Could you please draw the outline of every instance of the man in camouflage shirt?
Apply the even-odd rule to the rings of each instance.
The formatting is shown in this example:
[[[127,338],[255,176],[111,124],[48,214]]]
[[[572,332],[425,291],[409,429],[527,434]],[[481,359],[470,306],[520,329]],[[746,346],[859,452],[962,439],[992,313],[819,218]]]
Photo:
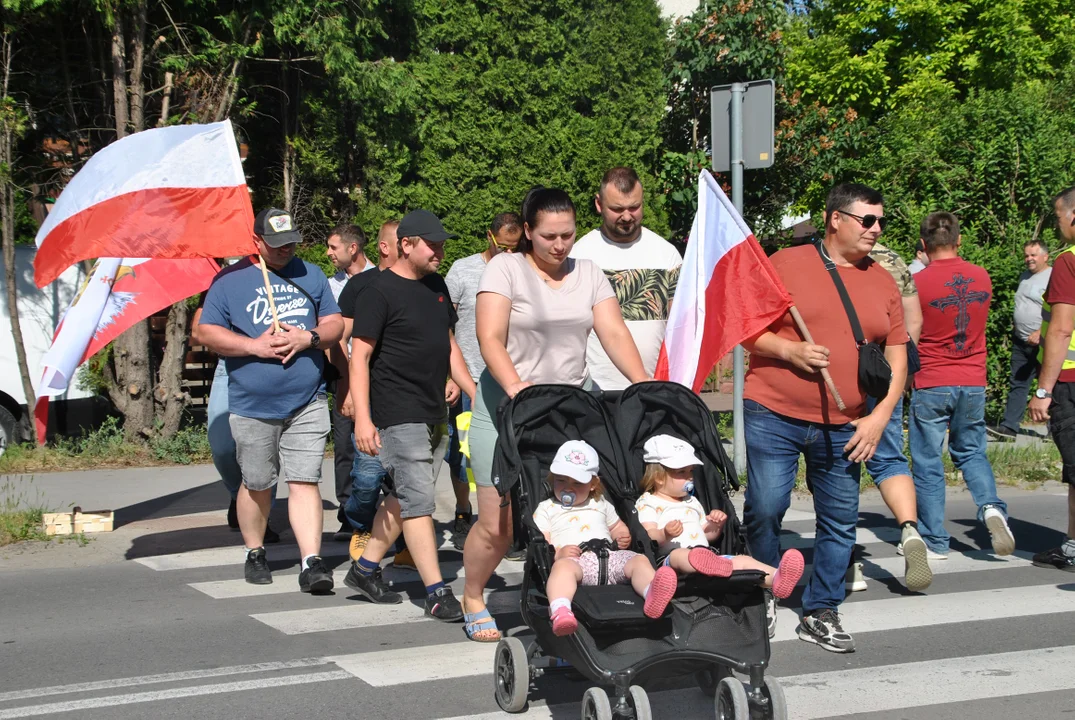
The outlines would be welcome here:
[[[890,421],[883,434],[873,458],[866,462],[866,467],[898,524],[917,523],[917,516],[915,488],[904,452],[903,417],[903,402],[902,397],[894,408]],[[918,343],[922,325],[922,313],[915,284],[907,265],[896,252],[878,243],[869,256],[891,274],[901,295],[905,326],[912,341]],[[926,560],[924,541],[915,533],[908,543],[922,544],[920,548],[911,548],[912,552],[905,552],[902,543],[898,549],[906,558],[905,583],[910,590],[918,591],[927,588],[932,580],[932,573]],[[861,570],[861,563],[856,563],[853,556],[847,579],[851,591],[867,589]],[[868,406],[871,412],[877,401],[869,397]]]

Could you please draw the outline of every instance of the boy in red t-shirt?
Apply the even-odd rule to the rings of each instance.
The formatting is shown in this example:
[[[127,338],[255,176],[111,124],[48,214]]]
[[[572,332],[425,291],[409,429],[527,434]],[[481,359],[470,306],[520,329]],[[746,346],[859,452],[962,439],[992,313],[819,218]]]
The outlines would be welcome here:
[[[950,537],[945,528],[945,486],[943,453],[946,431],[949,436],[949,451],[979,509],[977,519],[988,527],[994,551],[999,555],[1010,555],[1016,546],[1006,518],[1006,504],[997,497],[995,477],[986,455],[985,395],[986,375],[986,353],[985,330],[993,288],[987,271],[959,257],[960,238],[958,220],[952,213],[935,212],[923,219],[920,233],[931,263],[914,277],[924,317],[919,348],[922,369],[914,376],[914,390],[910,414],[910,443],[917,500],[920,532],[935,559],[946,559]]]

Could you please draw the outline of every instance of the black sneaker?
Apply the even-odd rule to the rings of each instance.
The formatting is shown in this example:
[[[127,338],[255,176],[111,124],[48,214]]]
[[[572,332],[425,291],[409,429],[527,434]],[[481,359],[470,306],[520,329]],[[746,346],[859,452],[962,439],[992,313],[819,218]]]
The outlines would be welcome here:
[[[346,521],[341,521],[341,528],[335,532],[333,536],[333,540],[339,542],[349,542],[354,531],[351,525]]]
[[[767,624],[768,637],[772,638],[775,636],[777,624],[777,613],[776,598],[770,589],[764,589],[763,593],[765,600],[765,604]]]
[[[357,563],[353,563],[345,579],[345,584],[375,604],[400,604],[403,600],[402,595],[393,591],[388,583],[383,580],[381,568],[379,568],[370,575],[364,575],[358,572]]]
[[[1003,442],[1011,442],[1016,440],[1018,434],[1013,430],[1003,426],[986,426],[987,434],[994,439]]]
[[[300,591],[313,594],[327,593],[332,590],[334,586],[331,570],[326,567],[321,557],[315,556],[309,560],[308,567],[300,572],[299,579]]]
[[[280,535],[267,525],[264,533],[264,537],[263,542],[266,544],[274,544],[279,543],[280,539]]]
[[[444,622],[457,622],[463,619],[463,610],[450,587],[445,586],[438,589],[432,594],[427,596],[425,604],[425,615]]]
[[[1075,557],[1068,556],[1063,552],[1063,548],[1059,547],[1036,554],[1032,557],[1032,564],[1037,567],[1052,568],[1075,573]]]
[[[855,651],[855,646],[852,636],[843,630],[837,611],[826,607],[804,616],[797,630],[798,637],[804,641],[816,644],[829,651],[836,653],[850,653]]]
[[[471,512],[456,512],[451,541],[454,547],[461,552],[464,548],[465,541],[473,523]]]
[[[512,547],[508,551],[505,557],[505,559],[512,561],[519,562],[525,561],[526,556],[526,552],[525,548]]]
[[[232,498],[227,513],[227,521],[228,527],[232,530],[239,530],[239,524],[237,516],[237,502],[235,498]]]
[[[265,548],[259,548],[248,553],[244,569],[245,579],[247,583],[259,585],[267,585],[273,582],[270,570],[267,563]]]

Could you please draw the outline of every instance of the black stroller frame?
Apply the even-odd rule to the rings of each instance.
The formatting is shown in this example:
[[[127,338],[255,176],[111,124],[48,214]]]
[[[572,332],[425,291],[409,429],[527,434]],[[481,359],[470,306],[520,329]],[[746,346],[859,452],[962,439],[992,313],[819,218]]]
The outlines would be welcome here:
[[[501,708],[511,713],[525,710],[531,682],[549,671],[572,669],[595,683],[583,696],[582,717],[597,720],[628,719],[647,720],[652,716],[644,683],[692,674],[702,691],[714,697],[717,720],[786,719],[787,710],[780,684],[766,673],[770,651],[760,571],[735,571],[730,578],[681,577],[675,598],[661,618],[652,621],[642,614],[642,602],[629,585],[579,586],[572,605],[580,622],[578,631],[562,638],[553,635],[545,586],[555,555],[531,517],[538,504],[551,495],[545,481],[552,455],[566,439],[583,439],[599,452],[604,491],[631,532],[631,549],[657,562],[657,546],[639,523],[634,505],[641,492],[637,484],[643,472],[642,445],[652,434],[667,433],[690,441],[704,465],[695,472],[695,495],[707,510],[720,509],[729,516],[716,550],[728,555],[746,553],[746,541],[728,493],[739,484],[732,465],[724,451],[710,411],[697,395],[679,384],[655,382],[635,385],[620,393],[593,394],[571,386],[547,385],[527,387],[498,411],[499,437],[494,459],[493,482],[502,497],[510,497],[515,534],[528,548],[519,602],[521,617],[536,637],[526,646],[518,636],[502,637],[495,652],[495,696]],[[750,678],[746,686],[732,674],[734,670]],[[604,687],[613,690],[611,703]]]

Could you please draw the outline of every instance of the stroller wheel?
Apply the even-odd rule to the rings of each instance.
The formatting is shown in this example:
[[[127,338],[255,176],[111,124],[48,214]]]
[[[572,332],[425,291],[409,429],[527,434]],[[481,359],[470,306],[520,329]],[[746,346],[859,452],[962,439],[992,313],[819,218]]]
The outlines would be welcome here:
[[[712,665],[714,666],[695,672],[695,679],[701,691],[709,697],[714,697],[716,693],[719,682],[725,677],[729,676],[727,669],[719,665]]]
[[[634,720],[652,720],[652,714],[649,700],[647,694],[644,689],[638,686],[632,685],[629,689],[628,700],[634,712]]]
[[[784,693],[782,687],[777,679],[767,675],[764,680],[763,693],[769,700],[769,720],[787,720],[788,716],[788,710]]]
[[[742,683],[734,677],[725,677],[720,682],[717,689],[715,707],[717,720],[749,720],[749,705],[746,691]]]
[[[612,714],[611,705],[607,694],[602,688],[596,687],[590,687],[584,694],[582,702],[582,709],[581,716],[582,720],[612,720]]]
[[[521,641],[514,637],[504,637],[498,643],[495,654],[494,676],[496,701],[503,710],[510,713],[520,712],[526,707],[530,681],[530,670],[526,649]]]

